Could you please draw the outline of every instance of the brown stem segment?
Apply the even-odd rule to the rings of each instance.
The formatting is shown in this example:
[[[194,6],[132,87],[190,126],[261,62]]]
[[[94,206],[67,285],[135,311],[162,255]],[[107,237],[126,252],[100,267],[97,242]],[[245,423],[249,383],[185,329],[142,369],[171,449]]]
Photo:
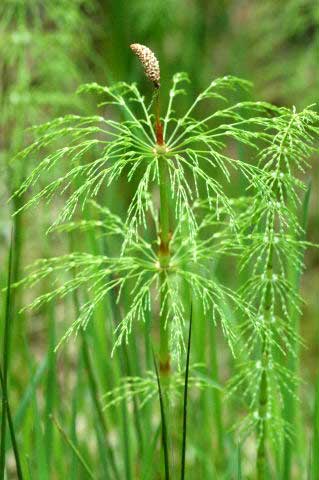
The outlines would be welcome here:
[[[163,126],[160,119],[160,98],[159,87],[156,91],[155,95],[156,95],[155,101],[156,117],[155,129],[156,135],[156,142],[158,146],[163,146],[164,144],[163,131]]]

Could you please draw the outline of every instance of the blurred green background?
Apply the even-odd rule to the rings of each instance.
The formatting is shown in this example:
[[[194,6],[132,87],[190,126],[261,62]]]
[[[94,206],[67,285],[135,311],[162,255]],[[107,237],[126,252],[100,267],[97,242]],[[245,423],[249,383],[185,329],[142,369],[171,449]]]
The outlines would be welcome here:
[[[137,42],[149,46],[157,55],[160,61],[164,104],[172,75],[180,71],[187,71],[191,79],[189,90],[191,98],[215,77],[229,74],[239,76],[253,82],[252,99],[269,101],[278,105],[304,107],[317,102],[319,87],[319,9],[317,1],[306,0],[89,0],[1,0],[0,11],[0,200],[0,262],[1,286],[6,283],[7,261],[12,225],[15,237],[14,280],[21,278],[24,267],[37,258],[68,251],[68,240],[60,236],[45,234],[62,198],[49,208],[45,206],[12,218],[11,214],[21,206],[26,198],[7,201],[38,159],[34,157],[33,164],[21,164],[14,156],[32,140],[33,134],[29,127],[68,113],[95,113],[94,100],[74,94],[81,83],[96,81],[102,85],[122,80],[129,82],[136,81],[144,95],[151,97],[151,89],[128,45]],[[64,443],[53,440],[56,434],[47,418],[48,413],[57,410],[73,438],[85,451],[88,458],[94,458],[95,444],[99,445],[99,432],[95,432],[93,419],[89,417],[86,381],[83,377],[83,360],[73,341],[56,359],[52,354],[52,347],[74,315],[73,307],[62,301],[57,305],[34,312],[15,315],[13,328],[10,382],[12,392],[16,426],[24,451],[28,452],[31,478],[60,478],[70,468],[71,478],[87,478],[79,470],[74,459],[70,462],[63,458]],[[307,418],[307,407],[311,408],[314,381],[318,373],[319,339],[319,258],[316,250],[308,250],[306,257],[306,272],[301,282],[305,303],[301,327],[307,346],[302,352],[301,367],[305,383],[302,387],[302,403]],[[89,334],[88,343],[94,346],[91,360],[102,392],[110,387],[104,379],[114,368],[105,352],[102,328],[97,321],[97,327]],[[318,158],[313,158],[311,172],[306,173],[312,186],[307,240],[319,242]],[[108,201],[121,213],[125,212],[133,185],[123,186],[108,193]],[[14,296],[15,313],[34,296],[34,292],[17,292]],[[99,248],[99,240],[77,238],[80,247],[88,243],[93,250]],[[227,378],[230,369],[228,359],[221,367],[221,376]],[[119,414],[126,430],[125,409]],[[112,413],[109,423],[116,424],[116,413]],[[239,184],[233,184],[234,195],[238,195]],[[133,373],[138,373],[139,367],[132,362]],[[122,368],[120,359],[114,379]],[[50,457],[51,447],[55,453]]]

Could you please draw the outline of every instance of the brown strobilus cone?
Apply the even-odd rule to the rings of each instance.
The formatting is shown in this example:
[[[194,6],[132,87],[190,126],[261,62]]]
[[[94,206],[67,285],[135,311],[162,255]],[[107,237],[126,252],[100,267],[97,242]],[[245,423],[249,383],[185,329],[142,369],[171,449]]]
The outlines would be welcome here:
[[[160,104],[159,100],[160,78],[160,70],[159,63],[155,55],[152,50],[145,46],[137,43],[129,45],[132,50],[138,57],[144,68],[145,74],[150,81],[154,84],[155,90],[156,114],[156,124],[155,124],[157,144],[160,145],[164,145],[163,132],[163,128],[160,119]]]

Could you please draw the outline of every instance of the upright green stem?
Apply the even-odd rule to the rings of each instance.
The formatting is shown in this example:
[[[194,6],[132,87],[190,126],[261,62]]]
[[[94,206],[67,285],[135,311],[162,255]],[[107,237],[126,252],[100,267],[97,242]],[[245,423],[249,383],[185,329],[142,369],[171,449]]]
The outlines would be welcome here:
[[[160,250],[159,255],[163,262],[163,267],[167,267],[168,263],[167,261],[170,253],[169,250],[170,233],[169,216],[169,175],[167,161],[164,156],[159,156],[158,161],[159,166],[160,186],[160,217],[161,239]]]
[[[266,477],[266,441],[267,435],[265,418],[267,414],[268,392],[267,365],[269,352],[268,351],[268,345],[265,333],[264,332],[262,343],[262,374],[259,395],[259,408],[258,415],[262,425],[259,441],[259,444],[257,454],[257,480],[264,480]],[[267,273],[268,283],[266,288],[264,314],[264,322],[270,322],[271,306],[272,301],[270,284],[273,273],[273,250],[271,245],[267,265]]]
[[[159,220],[160,226],[160,243],[158,253],[158,258],[160,270],[160,334],[159,357],[159,374],[161,378],[161,383],[158,376],[159,390],[160,392],[160,382],[165,388],[169,383],[171,369],[170,362],[169,337],[168,307],[167,288],[167,278],[170,261],[170,239],[171,235],[170,226],[169,199],[170,192],[168,163],[165,155],[167,151],[164,141],[163,134],[163,128],[160,118],[159,89],[156,94],[156,122],[155,126],[156,134],[156,151],[157,155],[160,185],[160,216]],[[162,400],[161,407],[162,413],[163,447],[165,452],[165,478],[169,479],[169,464],[167,446],[167,441],[170,442],[170,435],[167,436],[167,430],[169,426],[164,419],[164,403],[166,412],[165,416],[169,414],[169,405],[168,398],[164,389]]]
[[[170,260],[170,235],[169,194],[169,174],[167,160],[165,156],[166,148],[164,144],[162,125],[160,119],[159,92],[156,92],[156,135],[157,141],[156,148],[158,155],[158,163],[160,182],[160,245],[158,254],[160,269],[161,267],[160,282],[160,346],[159,356],[160,362],[160,374],[163,376],[169,374],[170,370],[169,337],[169,328],[167,322],[168,307],[167,302],[167,297],[166,278]]]
[[[283,469],[282,474],[282,480],[290,480],[292,473],[292,464],[293,456],[297,453],[300,466],[302,465],[301,454],[303,441],[306,441],[303,437],[301,425],[302,421],[300,407],[296,399],[298,396],[298,387],[290,386],[296,395],[291,395],[291,392],[284,392],[284,417],[288,424],[295,424],[297,445],[293,444],[288,437],[284,439]],[[292,351],[287,354],[288,359],[287,366],[294,376],[298,376],[300,356],[300,346],[297,340],[292,340]],[[288,279],[297,294],[299,293],[302,268],[291,264],[291,262],[287,262],[287,269]],[[301,224],[304,232],[306,232],[311,188],[311,184],[309,184],[308,189],[305,195],[302,211]],[[289,313],[293,330],[298,336],[300,333],[300,314],[291,302],[289,308]],[[291,199],[288,199],[289,203],[289,208],[293,213],[297,214],[295,207]],[[304,234],[303,234],[298,240],[305,241]],[[291,235],[294,236],[294,232],[291,228]]]
[[[11,235],[11,241],[9,253],[7,285],[5,311],[4,317],[3,340],[3,351],[2,356],[3,372],[1,384],[2,396],[2,406],[1,410],[2,414],[0,424],[0,479],[5,478],[6,456],[6,430],[8,411],[9,406],[8,401],[8,378],[9,366],[10,344],[10,340],[12,323],[11,312],[12,314],[11,295],[13,249],[13,241]]]
[[[266,468],[266,426],[264,420],[266,414],[267,406],[267,375],[264,369],[263,372],[260,386],[259,403],[259,411],[258,413],[262,423],[262,427],[261,436],[259,440],[257,455],[257,480],[265,480]],[[263,343],[263,350],[262,354],[264,358],[266,354],[265,341]]]
[[[166,284],[167,268],[169,267],[170,257],[169,241],[170,241],[169,219],[168,174],[168,169],[165,157],[160,156],[158,160],[159,164],[160,184],[160,245],[158,254],[161,271],[160,278],[160,284],[161,292],[160,299],[161,303],[160,310],[160,374],[169,374],[170,368],[169,343],[169,330],[167,322],[168,305],[167,304],[167,291]]]
[[[222,408],[221,393],[219,389],[212,389],[212,397],[213,401],[214,417],[216,428],[218,451],[218,455],[216,459],[216,465],[223,469],[225,462],[225,456],[224,433],[222,415]],[[212,379],[218,383],[219,379],[217,349],[216,329],[214,327],[210,329],[211,335],[211,355],[210,353],[211,371]]]

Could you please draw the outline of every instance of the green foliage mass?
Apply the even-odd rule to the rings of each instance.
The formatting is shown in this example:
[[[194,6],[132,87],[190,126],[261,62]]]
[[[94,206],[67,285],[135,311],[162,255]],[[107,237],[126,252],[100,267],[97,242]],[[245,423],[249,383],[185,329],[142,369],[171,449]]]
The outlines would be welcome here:
[[[233,395],[242,385],[248,401],[249,414],[242,425],[245,433],[258,432],[259,443],[263,441],[267,431],[274,440],[292,427],[283,424],[282,405],[283,389],[292,392],[297,381],[278,357],[293,351],[299,338],[290,322],[292,309],[300,310],[300,299],[287,275],[287,268],[301,269],[304,250],[309,244],[300,238],[304,234],[296,213],[300,202],[300,191],[306,191],[306,185],[294,175],[295,169],[303,172],[312,153],[314,137],[318,134],[318,114],[310,107],[297,114],[296,109],[278,108],[264,102],[243,101],[217,109],[202,119],[193,118],[197,105],[206,99],[227,103],[227,91],[240,87],[248,88],[247,82],[233,77],[226,77],[212,81],[180,118],[174,118],[174,102],[177,96],[185,93],[182,83],[189,82],[186,74],[175,74],[167,108],[163,119],[165,144],[158,147],[154,127],[154,116],[135,84],[120,83],[108,88],[94,84],[85,85],[79,91],[95,93],[103,97],[99,107],[113,105],[125,112],[126,120],[120,122],[105,116],[86,117],[69,115],[37,127],[38,140],[19,155],[22,161],[58,142],[64,145],[45,156],[16,193],[20,195],[38,183],[40,177],[60,161],[67,165],[66,173],[50,183],[31,197],[23,209],[37,203],[42,199],[50,200],[54,194],[67,193],[68,197],[52,228],[59,231],[90,230],[106,237],[117,236],[120,247],[119,256],[94,255],[82,252],[36,262],[32,273],[20,283],[32,285],[53,274],[58,280],[62,273],[76,271],[74,276],[52,291],[37,298],[30,307],[40,307],[46,302],[64,296],[84,287],[88,298],[82,305],[78,317],[63,336],[59,344],[80,329],[85,329],[94,312],[113,288],[117,293],[117,304],[126,288],[130,298],[125,314],[115,329],[114,350],[124,339],[127,344],[134,324],[155,315],[159,296],[164,295],[160,308],[166,311],[165,325],[170,332],[170,351],[180,366],[183,351],[185,319],[188,306],[180,291],[185,288],[200,301],[212,329],[218,320],[235,357],[238,338],[242,339],[247,358],[230,384],[230,391]],[[96,197],[103,185],[109,186],[124,175],[129,183],[136,176],[136,187],[124,220],[106,208],[94,203],[100,219],[66,223],[73,217],[79,204],[84,208],[87,201]],[[165,282],[159,282],[163,271],[157,256],[160,234],[160,220],[154,193],[160,184],[159,158],[165,158],[169,173],[169,194],[175,206],[173,210],[174,226],[170,245],[171,255],[169,266],[164,270]],[[249,269],[249,279],[237,292],[210,277],[211,263],[233,256],[243,269]],[[234,172],[241,172],[247,184],[247,196],[236,199],[228,197],[224,185],[231,182]],[[258,162],[248,162],[229,155],[225,149],[227,139],[250,148]],[[226,312],[226,305],[231,305],[242,321],[232,325]],[[150,240],[145,240],[145,231],[153,224]],[[261,408],[260,399],[265,393],[265,405]]]
[[[131,479],[174,478],[289,480],[318,477],[319,401],[317,362],[317,211],[314,201],[318,168],[310,169],[316,157],[319,128],[317,105],[305,106],[317,101],[317,72],[318,8],[311,0],[263,1],[202,1],[162,0],[129,2],[118,0],[2,0],[0,7],[0,193],[3,214],[0,219],[1,286],[3,294],[0,358],[1,402],[0,477],[42,480],[67,476],[71,479]],[[161,88],[153,94],[128,46],[136,41],[155,49],[161,65]],[[14,210],[12,246],[6,262],[11,225],[10,212]],[[159,123],[163,128],[164,143],[159,140]],[[253,85],[235,75],[253,80]],[[19,273],[29,263],[26,274]]]

